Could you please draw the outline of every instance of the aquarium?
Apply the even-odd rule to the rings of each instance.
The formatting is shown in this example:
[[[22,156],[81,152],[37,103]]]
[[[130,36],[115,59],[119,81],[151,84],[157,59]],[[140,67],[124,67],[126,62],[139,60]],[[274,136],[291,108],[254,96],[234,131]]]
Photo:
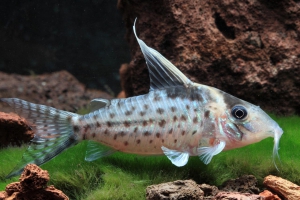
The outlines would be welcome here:
[[[147,187],[154,184],[190,179],[197,183],[214,185],[225,191],[228,180],[247,176],[256,178],[258,189],[250,190],[251,195],[257,196],[264,190],[263,181],[266,176],[274,175],[300,185],[299,156],[297,152],[300,119],[299,90],[300,60],[299,19],[295,16],[300,13],[300,5],[297,1],[279,2],[219,2],[203,1],[199,2],[176,0],[171,2],[127,0],[101,1],[28,2],[5,1],[1,3],[0,82],[0,157],[3,162],[0,166],[0,190],[4,191],[8,184],[17,180],[25,168],[20,181],[28,174],[27,164],[33,163],[48,171],[50,178],[48,185],[53,185],[72,199],[150,199]],[[11,195],[7,188],[1,195]],[[282,193],[276,193],[283,198],[291,198]],[[26,195],[21,191],[17,195]],[[204,190],[203,195],[209,196]]]

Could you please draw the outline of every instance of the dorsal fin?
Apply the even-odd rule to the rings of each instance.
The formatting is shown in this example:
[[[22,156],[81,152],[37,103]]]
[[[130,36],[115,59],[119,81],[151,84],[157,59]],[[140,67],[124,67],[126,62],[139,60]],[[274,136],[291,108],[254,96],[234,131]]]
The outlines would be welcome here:
[[[98,99],[93,99],[90,103],[90,111],[92,112],[94,111],[110,105],[110,100],[106,99],[96,98]]]
[[[136,33],[135,26],[136,20],[135,20],[133,28],[134,33],[137,40],[139,44],[146,61],[147,66],[149,71],[150,79],[150,91],[156,89],[160,89],[168,87],[178,86],[182,86],[189,87],[189,85],[193,83],[181,72],[168,60],[155,50],[147,46],[142,40],[138,38]]]

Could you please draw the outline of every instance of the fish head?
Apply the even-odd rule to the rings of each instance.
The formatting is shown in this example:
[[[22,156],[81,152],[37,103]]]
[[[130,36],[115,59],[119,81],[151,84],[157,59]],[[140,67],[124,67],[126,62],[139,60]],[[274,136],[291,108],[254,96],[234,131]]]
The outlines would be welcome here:
[[[225,150],[227,150],[241,147],[258,142],[269,137],[274,137],[273,157],[275,166],[275,159],[279,157],[278,153],[279,147],[279,141],[283,133],[283,131],[275,121],[259,107],[248,102],[240,99],[216,88],[199,84],[195,84],[199,91],[205,94],[206,97],[204,105],[205,112],[211,113],[208,115],[204,115],[204,132],[214,126],[216,136],[215,137],[226,142]]]
[[[258,106],[254,105],[250,103],[228,94],[224,92],[220,91],[222,94],[224,105],[224,110],[223,115],[219,117],[219,126],[223,135],[227,137],[226,145],[225,149],[231,149],[240,147],[259,142],[264,139],[270,137],[274,138],[273,158],[278,157],[279,141],[283,133],[283,131],[275,121],[266,113]]]

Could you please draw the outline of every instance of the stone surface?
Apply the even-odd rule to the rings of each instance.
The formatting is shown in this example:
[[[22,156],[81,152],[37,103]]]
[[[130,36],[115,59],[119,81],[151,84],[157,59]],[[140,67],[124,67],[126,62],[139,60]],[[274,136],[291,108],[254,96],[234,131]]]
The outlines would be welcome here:
[[[278,195],[279,196],[289,200],[299,200],[300,198],[300,187],[297,185],[291,182],[280,177],[272,176],[274,175],[270,175],[266,177],[265,176],[263,184],[271,191]]]
[[[293,0],[278,1],[226,0],[222,1],[212,0],[195,1],[173,0],[162,1],[158,0],[147,1],[139,0],[118,0],[118,7],[121,11],[127,28],[126,38],[131,49],[132,59],[130,63],[128,76],[123,87],[127,96],[131,96],[146,93],[149,89],[149,79],[144,58],[133,34],[132,27],[135,18],[138,18],[136,26],[138,36],[149,46],[159,51],[193,81],[218,88],[226,92],[260,106],[265,110],[284,114],[300,113],[300,2]]]
[[[0,112],[0,148],[9,145],[16,145],[20,146],[22,143],[26,143],[30,141],[33,138],[34,134],[30,127],[29,128],[28,122],[24,119],[13,113],[6,113]]]
[[[219,191],[217,187],[216,186],[212,186],[207,184],[201,184],[199,185],[200,189],[204,192],[204,198],[202,199],[207,200],[209,200],[214,198],[214,197],[218,192]]]
[[[122,64],[119,70],[120,77],[121,83],[122,92],[120,93],[124,93],[121,95],[126,95],[123,97],[129,96],[131,95],[126,92],[130,91],[131,83],[131,79],[129,65],[127,64]]]
[[[245,175],[236,179],[232,179],[225,182],[221,188],[221,190],[231,192],[237,192],[255,194],[259,194],[260,191],[258,187],[256,187],[257,183],[257,179],[252,175]]]
[[[7,198],[6,192],[0,192],[0,200],[5,200],[6,196]]]
[[[230,192],[219,192],[215,197],[214,199],[217,200],[263,200],[263,197],[259,196],[260,195],[246,193]]]
[[[57,200],[68,200],[69,198],[61,191],[57,189],[52,185],[47,187],[47,183],[50,179],[47,171],[40,168],[34,164],[28,164],[25,168],[20,178],[20,182],[16,182],[8,184],[6,188],[5,192],[0,192],[0,200]]]
[[[190,180],[178,180],[178,181],[163,183],[161,184],[148,186],[146,190],[146,199],[149,200],[175,200],[179,199],[184,200],[184,199],[195,200],[202,200],[203,198],[204,193],[200,188],[194,181]]]
[[[19,180],[20,180],[20,183],[22,190],[19,191],[24,193],[29,191],[41,189],[46,187],[47,183],[49,180],[50,179],[48,171],[42,169],[36,165],[32,164],[28,164],[24,169]]]
[[[97,98],[106,98],[108,99],[113,98],[108,94],[98,90],[92,90],[88,89],[73,76],[69,72],[65,71],[60,71],[58,72],[40,75],[25,76],[13,74],[8,74],[0,72],[0,98],[11,98],[9,97],[19,98],[34,103],[46,105],[54,107],[58,109],[70,111],[74,112],[81,108],[87,107],[92,99]],[[11,110],[8,106],[4,104],[0,104],[0,110],[6,112]]]
[[[260,196],[264,197],[264,200],[281,200],[281,198],[279,198],[279,197],[268,190],[265,190],[259,194]]]

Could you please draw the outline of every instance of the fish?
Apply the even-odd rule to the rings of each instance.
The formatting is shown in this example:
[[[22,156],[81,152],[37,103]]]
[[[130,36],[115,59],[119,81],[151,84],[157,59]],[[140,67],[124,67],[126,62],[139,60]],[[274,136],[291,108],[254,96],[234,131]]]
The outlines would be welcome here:
[[[31,123],[35,134],[27,150],[23,155],[22,160],[6,178],[20,174],[28,162],[40,165],[50,160],[65,150],[83,140],[88,140],[85,161],[92,161],[112,154],[117,151],[141,155],[164,155],[175,165],[179,167],[186,165],[190,156],[198,156],[205,164],[209,164],[214,156],[224,151],[241,147],[258,142],[269,137],[274,137],[273,159],[278,158],[279,142],[283,132],[277,123],[259,107],[213,87],[193,82],[156,50],[146,45],[137,35],[135,26],[136,20],[133,26],[133,32],[146,61],[150,78],[150,86],[149,93],[121,99],[93,99],[90,104],[91,112],[83,115],[57,109],[48,106],[31,103],[17,98],[1,98],[0,101],[6,103],[14,109],[16,113],[25,118]]]

